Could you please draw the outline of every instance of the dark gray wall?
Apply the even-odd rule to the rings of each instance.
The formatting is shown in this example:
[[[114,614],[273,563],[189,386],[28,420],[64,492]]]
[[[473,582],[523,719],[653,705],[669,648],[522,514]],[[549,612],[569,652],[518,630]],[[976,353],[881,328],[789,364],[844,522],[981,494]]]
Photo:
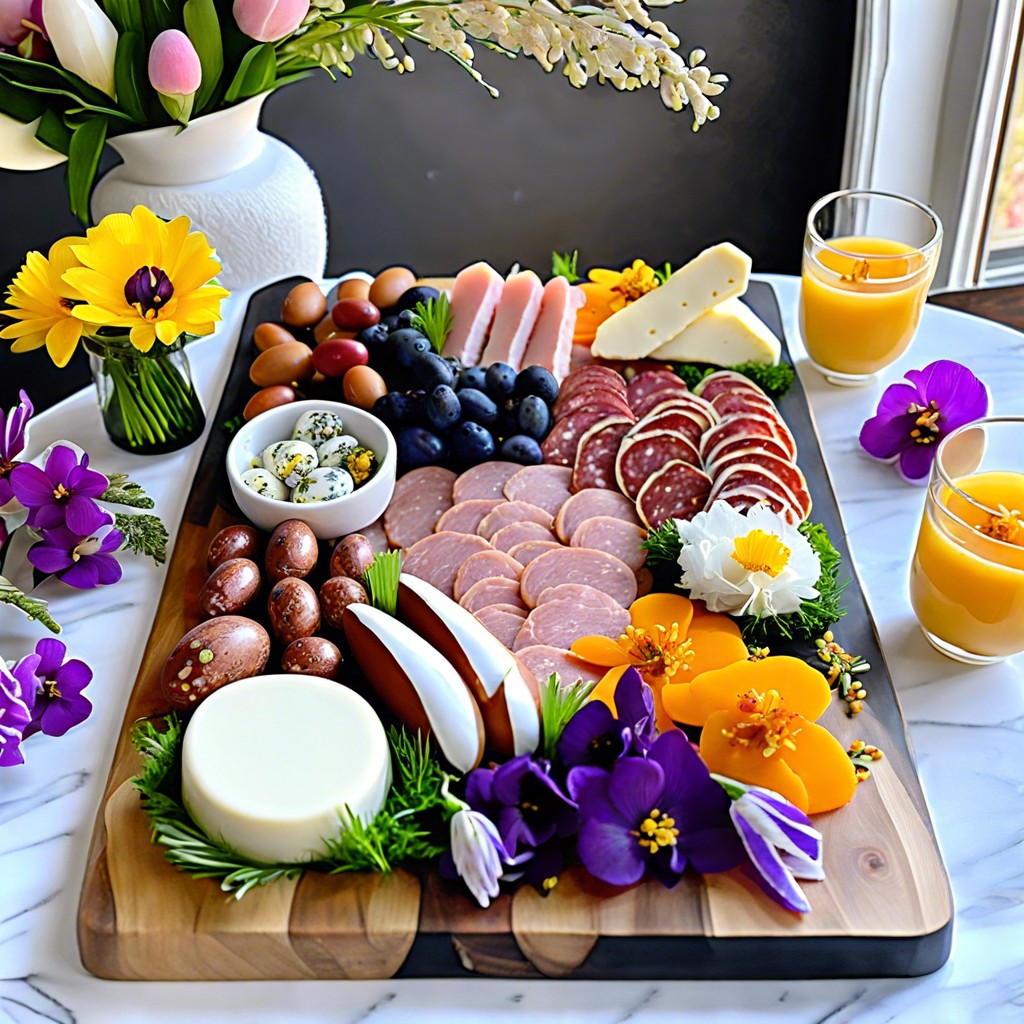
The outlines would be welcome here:
[[[495,101],[450,60],[416,48],[416,73],[400,76],[359,58],[352,78],[333,83],[324,74],[281,90],[265,104],[264,127],[303,153],[320,177],[330,213],[330,271],[360,266],[373,270],[400,260],[425,272],[444,273],[483,257],[502,269],[515,261],[544,270],[552,249],[579,248],[583,265],[621,264],[639,254],[652,261],[683,261],[711,242],[730,238],[752,254],[756,270],[792,272],[798,270],[804,215],[814,199],[839,185],[856,4],[851,0],[690,0],[661,13],[682,37],[684,53],[697,44],[707,49],[711,68],[729,73],[733,82],[720,100],[722,118],[693,135],[689,113],[672,114],[652,89],[626,95],[595,85],[575,91],[558,71],[546,76],[534,62],[480,52],[478,67],[503,94]],[[26,248],[41,248],[78,226],[67,212],[61,169],[33,175],[0,173],[4,231],[0,235],[0,268],[12,273]],[[59,374],[42,359],[13,355],[0,350],[0,404],[9,405],[18,383],[46,402],[81,385],[85,371],[81,357]]]

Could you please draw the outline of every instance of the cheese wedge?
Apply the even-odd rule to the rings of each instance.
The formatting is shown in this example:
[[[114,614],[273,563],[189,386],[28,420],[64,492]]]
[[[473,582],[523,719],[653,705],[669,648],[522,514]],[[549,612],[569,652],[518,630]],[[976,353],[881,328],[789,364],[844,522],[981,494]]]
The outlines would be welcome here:
[[[609,359],[636,359],[646,357],[678,335],[714,306],[746,292],[752,259],[733,244],[725,242],[708,248],[669,277],[664,284],[624,307],[598,327],[592,350],[594,356]]]
[[[780,341],[762,321],[739,298],[731,298],[714,307],[669,341],[651,353],[651,358],[676,361],[709,363],[729,367],[746,361],[774,365],[779,362],[781,351]]]

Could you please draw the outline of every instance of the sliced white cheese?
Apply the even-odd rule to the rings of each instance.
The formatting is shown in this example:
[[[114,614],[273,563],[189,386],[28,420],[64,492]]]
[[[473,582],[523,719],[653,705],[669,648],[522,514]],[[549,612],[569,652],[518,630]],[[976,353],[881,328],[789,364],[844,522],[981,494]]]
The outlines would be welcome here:
[[[391,783],[390,752],[382,723],[368,702],[346,686],[319,678],[289,674],[265,676],[233,682],[216,691],[198,706],[186,730],[182,750],[182,793],[189,814],[209,835],[250,858],[275,864],[313,860],[326,854],[325,839],[336,837],[351,813],[368,823],[382,807]]]
[[[746,361],[774,365],[780,361],[781,342],[755,313],[737,297],[724,301],[707,312],[665,344],[650,354],[654,359],[711,363],[729,367]]]
[[[664,284],[624,307],[599,326],[592,349],[592,355],[609,359],[636,359],[646,357],[680,333],[715,305],[744,293],[747,287],[752,259],[736,246],[726,242],[708,248],[669,277]]]

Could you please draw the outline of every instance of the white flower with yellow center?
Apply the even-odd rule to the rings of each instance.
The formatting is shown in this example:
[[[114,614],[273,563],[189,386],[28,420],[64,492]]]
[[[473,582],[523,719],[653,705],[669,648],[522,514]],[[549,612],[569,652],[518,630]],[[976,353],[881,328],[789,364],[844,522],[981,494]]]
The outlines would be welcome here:
[[[683,548],[677,561],[682,570],[679,586],[689,592],[691,598],[703,600],[710,611],[739,615],[778,615],[797,612],[802,602],[819,596],[815,586],[821,571],[819,558],[801,532],[765,505],[756,505],[744,515],[723,501],[715,501],[707,511],[700,512],[690,521],[676,521]]]

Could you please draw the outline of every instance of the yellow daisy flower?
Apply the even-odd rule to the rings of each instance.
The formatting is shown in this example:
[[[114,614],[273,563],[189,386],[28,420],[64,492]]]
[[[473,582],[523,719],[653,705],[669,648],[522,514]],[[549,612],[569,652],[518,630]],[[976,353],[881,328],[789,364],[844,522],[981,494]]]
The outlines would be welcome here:
[[[59,367],[65,366],[71,358],[83,333],[84,324],[74,316],[73,305],[80,297],[73,287],[62,280],[63,273],[79,264],[73,252],[73,246],[85,240],[70,236],[54,244],[45,257],[38,251],[28,252],[24,265],[8,289],[7,296],[9,306],[0,313],[16,321],[0,330],[0,339],[16,339],[11,347],[13,352],[33,351],[45,345],[52,360]]]
[[[96,227],[88,230],[86,239],[72,248],[82,266],[68,270],[64,279],[82,295],[83,303],[74,307],[73,314],[84,322],[101,327],[130,330],[130,343],[142,352],[149,351],[157,340],[169,346],[183,333],[200,336],[211,334],[220,318],[220,302],[230,293],[209,281],[222,269],[202,232],[190,232],[190,220],[183,216],[166,223],[145,207],[138,206],[129,214],[110,214]]]
[[[642,260],[636,258],[632,265],[620,271],[597,268],[589,272],[590,280],[610,290],[613,294],[610,304],[613,313],[658,287],[660,283],[654,270]]]

